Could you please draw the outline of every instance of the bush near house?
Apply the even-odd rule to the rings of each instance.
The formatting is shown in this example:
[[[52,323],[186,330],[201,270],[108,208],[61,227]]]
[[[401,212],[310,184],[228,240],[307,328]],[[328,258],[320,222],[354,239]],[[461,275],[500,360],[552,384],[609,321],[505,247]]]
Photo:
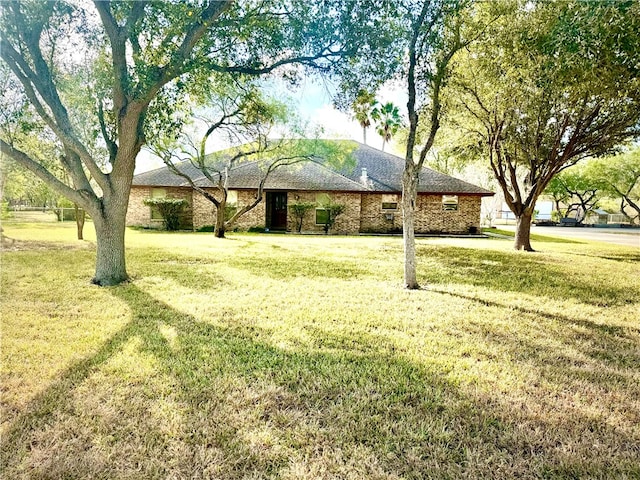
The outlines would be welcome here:
[[[144,200],[144,204],[157,209],[162,217],[164,229],[168,231],[175,231],[179,229],[180,225],[180,217],[188,203],[185,199],[169,198],[149,198]]]
[[[331,229],[334,225],[338,217],[343,214],[346,209],[346,205],[342,204],[334,203],[326,203],[320,204],[320,208],[324,211],[324,218],[323,225],[324,233],[327,234]]]
[[[296,230],[299,234],[301,232],[304,218],[309,211],[313,210],[316,206],[316,204],[311,202],[299,202],[288,205],[290,209],[293,215],[296,220]]]

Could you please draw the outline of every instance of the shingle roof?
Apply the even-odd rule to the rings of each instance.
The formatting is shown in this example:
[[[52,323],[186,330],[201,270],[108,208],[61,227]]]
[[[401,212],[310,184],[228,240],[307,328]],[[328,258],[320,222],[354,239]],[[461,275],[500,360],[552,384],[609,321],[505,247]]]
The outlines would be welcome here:
[[[310,161],[277,169],[271,173],[265,185],[265,189],[278,190],[342,191],[357,192],[401,192],[404,159],[357,142],[353,142],[355,148],[353,152],[355,167],[335,171],[317,162]],[[418,193],[461,194],[487,196],[494,195],[490,191],[424,167],[420,173]],[[229,189],[256,189],[263,174],[260,165],[256,162],[247,162],[230,169],[228,185]],[[140,186],[188,187],[189,183],[183,178],[172,173],[166,166],[158,169],[136,175],[133,179],[133,185]],[[180,170],[190,176],[197,185],[204,187],[213,186],[203,174],[189,162],[182,162],[176,165]],[[362,180],[363,169],[366,169],[368,180],[365,184]]]

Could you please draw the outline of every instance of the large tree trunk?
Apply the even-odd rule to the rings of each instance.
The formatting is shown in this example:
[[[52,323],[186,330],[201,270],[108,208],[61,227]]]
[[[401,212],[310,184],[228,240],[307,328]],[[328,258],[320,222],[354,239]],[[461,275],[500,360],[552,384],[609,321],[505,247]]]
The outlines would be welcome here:
[[[403,179],[402,208],[403,210],[403,235],[404,257],[404,284],[406,289],[418,289],[419,285],[417,281],[416,264],[417,266],[416,255],[414,225],[414,216],[417,197],[417,175],[414,171],[409,171],[405,168]]]
[[[119,154],[126,158],[121,158],[120,170],[112,172],[110,189],[104,192],[98,204],[89,203],[86,208],[93,219],[97,243],[96,268],[92,283],[102,286],[116,285],[128,280],[125,258],[125,241],[126,217],[136,155],[139,151],[139,144],[135,144],[130,148],[124,148],[127,136],[120,134],[121,144]]]
[[[532,212],[526,210],[523,214],[516,216],[517,220],[515,237],[514,248],[517,250],[534,251],[530,243],[530,233],[532,218]]]
[[[117,211],[113,209],[106,211],[104,215],[94,216],[94,224],[96,232],[97,245],[96,268],[94,277],[92,283],[102,286],[107,286],[120,284],[128,279],[125,260],[125,231],[126,205],[124,210],[120,209]]]
[[[225,224],[225,210],[226,210],[224,202],[221,202],[216,208],[216,221],[214,235],[218,238],[225,238],[226,225]]]

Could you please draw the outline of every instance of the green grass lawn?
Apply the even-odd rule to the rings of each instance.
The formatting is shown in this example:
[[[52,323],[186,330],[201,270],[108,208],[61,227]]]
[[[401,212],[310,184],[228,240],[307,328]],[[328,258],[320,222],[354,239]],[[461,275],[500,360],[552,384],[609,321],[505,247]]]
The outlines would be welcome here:
[[[402,255],[401,238],[230,234],[226,241],[209,234],[127,231],[130,284],[103,289],[90,284],[94,259],[91,225],[86,230],[87,242],[74,241],[75,225],[4,224],[5,234],[16,241],[2,253],[2,437],[0,467],[3,478],[258,479],[464,479],[518,478],[609,479],[640,478],[640,251],[622,246],[538,238],[535,253],[515,252],[509,239],[418,239],[419,277],[425,289],[411,292],[401,289]]]

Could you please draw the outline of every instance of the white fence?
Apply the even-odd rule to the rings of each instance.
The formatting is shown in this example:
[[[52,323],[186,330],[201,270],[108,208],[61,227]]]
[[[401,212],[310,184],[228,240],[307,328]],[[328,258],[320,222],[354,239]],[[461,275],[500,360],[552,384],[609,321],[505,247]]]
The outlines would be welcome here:
[[[66,208],[33,207],[27,206],[17,205],[8,208],[10,215],[14,220],[33,221],[57,221],[62,222],[71,221],[75,222],[75,218],[76,212],[75,208]],[[84,209],[80,209],[77,211],[81,214]]]

